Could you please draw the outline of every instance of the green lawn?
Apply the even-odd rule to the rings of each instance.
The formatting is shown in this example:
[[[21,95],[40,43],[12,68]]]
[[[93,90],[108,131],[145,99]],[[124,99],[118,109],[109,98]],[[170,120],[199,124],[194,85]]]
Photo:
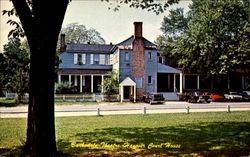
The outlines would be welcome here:
[[[145,156],[230,156],[246,156],[250,155],[250,112],[234,112],[230,113],[220,112],[214,113],[193,113],[189,114],[181,113],[166,114],[136,115],[130,115],[94,116],[72,117],[56,118],[56,128],[57,144],[59,151],[68,156],[76,155],[85,156],[100,156],[104,154],[108,154],[112,156],[134,156],[138,155]],[[26,119],[0,119],[0,155],[8,155],[18,153],[25,140]]]

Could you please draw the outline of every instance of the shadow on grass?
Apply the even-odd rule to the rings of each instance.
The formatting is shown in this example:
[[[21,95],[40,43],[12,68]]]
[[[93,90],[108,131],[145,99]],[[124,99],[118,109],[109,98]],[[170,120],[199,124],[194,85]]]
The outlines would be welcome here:
[[[16,107],[21,105],[17,103],[4,103],[0,102],[0,107]]]
[[[114,128],[97,129],[92,132],[82,133],[77,133],[74,137],[69,137],[68,142],[66,139],[57,141],[59,150],[72,155],[74,154],[78,155],[91,156],[134,156],[138,155],[149,156],[153,155],[160,156],[245,156],[250,155],[250,122],[213,122],[211,123],[199,123],[176,126],[170,127],[148,128],[137,127],[133,128],[114,127]],[[86,147],[80,144],[100,144],[104,142],[111,145],[115,144],[122,147],[112,149],[100,148]],[[180,145],[180,148],[175,148],[163,146],[164,147],[148,149],[148,145],[159,145],[164,143],[170,143],[173,145]],[[143,144],[146,147],[138,149],[129,149],[123,147],[126,142],[133,145]],[[79,147],[72,147],[72,141],[79,145]]]

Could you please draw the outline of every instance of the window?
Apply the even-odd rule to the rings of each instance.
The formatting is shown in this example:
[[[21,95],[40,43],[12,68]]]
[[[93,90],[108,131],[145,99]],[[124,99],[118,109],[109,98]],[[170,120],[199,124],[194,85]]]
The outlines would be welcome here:
[[[106,55],[105,62],[106,65],[110,65],[110,56],[108,55]]]
[[[127,52],[125,52],[125,61],[129,61],[129,53]]]
[[[78,54],[75,53],[74,56],[74,64],[77,64],[78,59],[76,58],[78,58]]]
[[[158,62],[162,64],[164,64],[164,57],[163,56],[159,56],[158,58]]]
[[[86,64],[86,54],[83,54],[81,55],[82,59],[82,64]]]
[[[135,78],[136,88],[142,88],[142,78]]]
[[[152,77],[150,76],[148,76],[148,84],[152,84]]]
[[[152,59],[152,53],[150,52],[148,52],[148,58],[150,62]]]
[[[90,54],[90,64],[94,64],[94,54]]]
[[[99,54],[95,54],[94,57],[94,64],[99,64]]]
[[[105,55],[104,54],[100,54],[99,56],[100,60],[100,64],[103,65],[105,64]]]
[[[82,55],[83,54],[79,54],[75,53],[74,56],[74,64],[80,64],[78,65],[85,64],[85,61],[83,64]]]

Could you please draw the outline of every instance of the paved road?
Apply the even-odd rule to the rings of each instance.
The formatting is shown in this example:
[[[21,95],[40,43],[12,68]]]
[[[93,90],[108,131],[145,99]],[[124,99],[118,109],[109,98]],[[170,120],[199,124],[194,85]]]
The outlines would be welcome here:
[[[97,105],[87,105],[81,104],[77,105],[73,105],[55,106],[55,113],[56,117],[74,116],[93,115],[97,115],[97,109],[100,108],[100,115],[127,114],[144,114],[144,107],[146,107],[146,114],[155,113],[172,113],[187,112],[187,106],[191,107],[190,108],[190,112],[213,112],[222,111],[227,112],[227,106],[229,103],[232,111],[241,111],[250,110],[250,102],[237,102],[231,103],[221,102],[223,103],[214,102],[206,104],[198,103],[191,103],[174,101],[172,102],[167,102],[162,105],[151,105],[144,103],[125,103],[121,104],[113,103],[101,103]],[[0,107],[0,118],[27,118],[27,106],[23,106],[21,107]]]

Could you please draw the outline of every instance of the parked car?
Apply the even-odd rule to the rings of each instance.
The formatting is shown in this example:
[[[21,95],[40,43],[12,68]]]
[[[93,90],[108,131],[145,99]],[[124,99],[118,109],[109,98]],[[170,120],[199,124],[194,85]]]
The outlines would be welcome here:
[[[230,92],[226,94],[224,94],[226,100],[231,101],[242,101],[242,95],[240,93],[236,92]]]
[[[239,94],[242,96],[242,101],[250,101],[250,96],[247,92],[243,92]]]
[[[161,104],[165,102],[165,97],[164,99],[163,94],[157,93],[151,93],[144,96],[144,102],[146,102],[150,104],[157,103],[161,103]]]
[[[205,96],[209,96],[212,102],[219,102],[224,101],[225,97],[224,98],[223,94],[216,93],[212,94],[214,93],[204,93]]]
[[[190,93],[190,94],[186,96],[186,100],[191,103],[210,103],[211,101],[211,100],[210,96],[206,95],[201,94],[203,93],[197,92],[192,92],[194,93]]]

